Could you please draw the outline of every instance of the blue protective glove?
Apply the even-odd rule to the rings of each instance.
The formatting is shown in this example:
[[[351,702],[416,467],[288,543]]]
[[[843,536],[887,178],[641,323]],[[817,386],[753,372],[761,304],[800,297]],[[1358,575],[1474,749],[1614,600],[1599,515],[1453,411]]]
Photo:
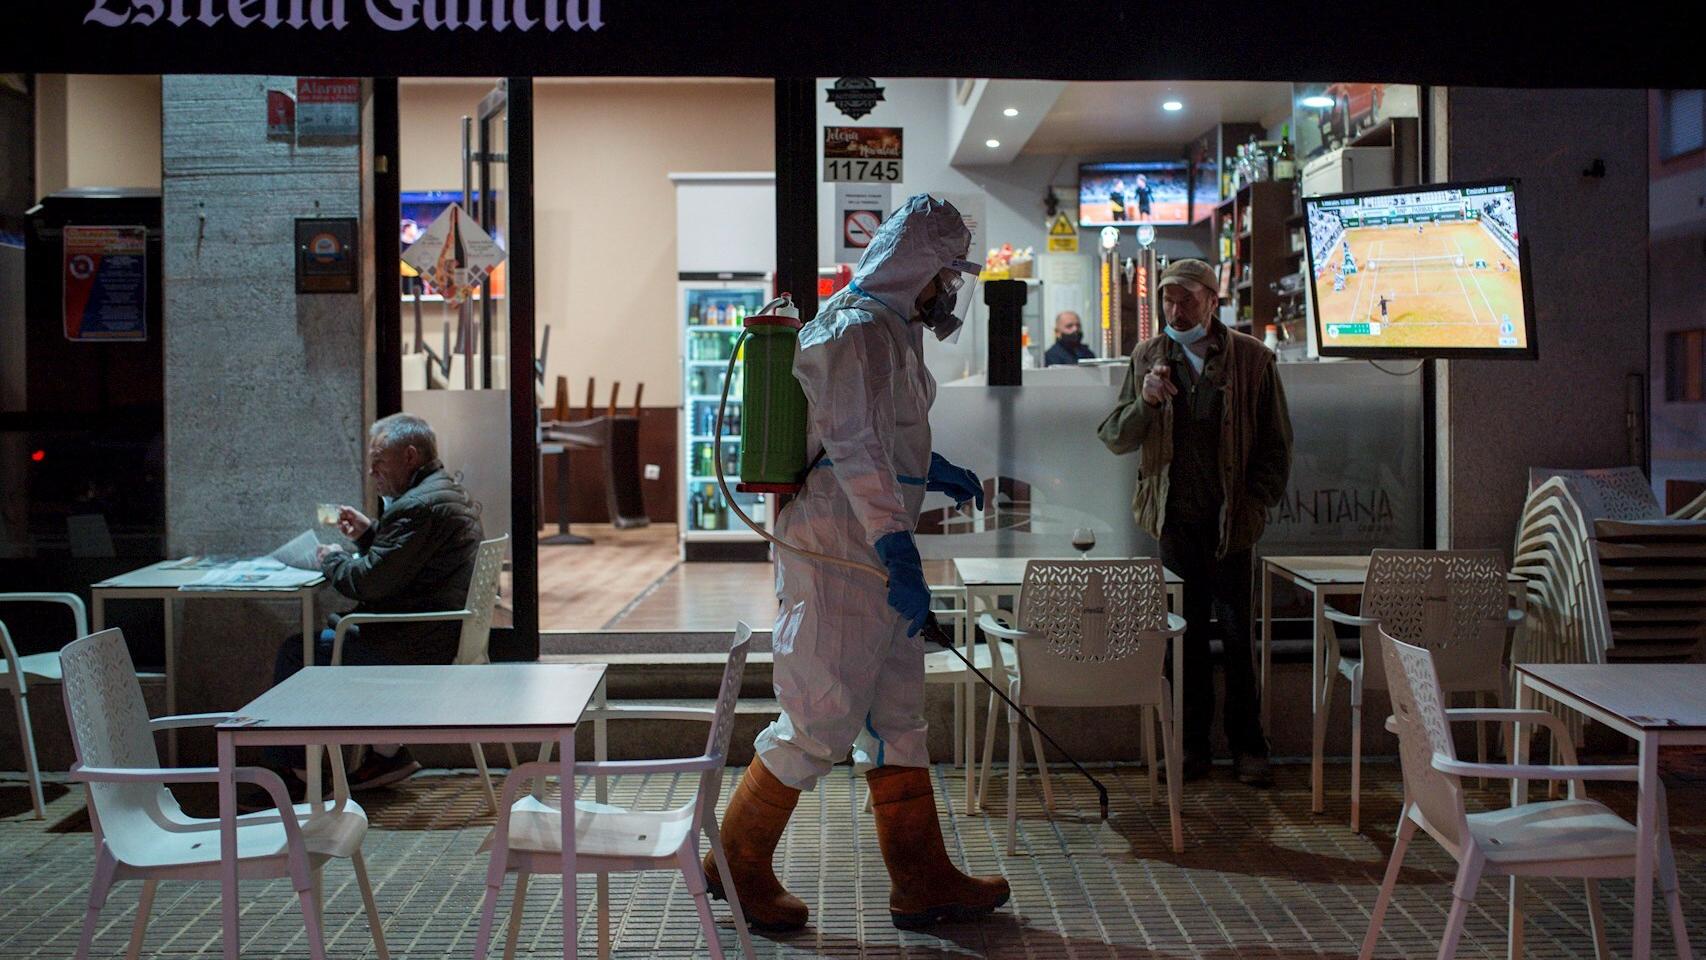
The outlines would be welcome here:
[[[974,472],[951,463],[939,454],[932,452],[926,486],[928,491],[945,493],[953,499],[957,506],[962,506],[968,501],[974,501],[978,510],[983,510],[985,501],[981,481]]]
[[[930,616],[930,593],[923,575],[921,558],[911,532],[898,531],[884,536],[875,543],[876,552],[889,572],[887,603],[909,622],[908,637],[917,636]]]

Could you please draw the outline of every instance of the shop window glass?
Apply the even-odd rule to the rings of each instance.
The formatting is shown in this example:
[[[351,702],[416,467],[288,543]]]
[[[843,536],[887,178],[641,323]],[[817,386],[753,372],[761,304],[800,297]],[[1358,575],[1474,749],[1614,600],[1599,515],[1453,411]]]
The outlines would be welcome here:
[[[1666,90],[1661,95],[1660,154],[1662,160],[1669,160],[1706,148],[1706,90],[1700,89]]]
[[[1692,329],[1667,333],[1665,395],[1668,402],[1698,402],[1706,399],[1706,357],[1706,329]]]

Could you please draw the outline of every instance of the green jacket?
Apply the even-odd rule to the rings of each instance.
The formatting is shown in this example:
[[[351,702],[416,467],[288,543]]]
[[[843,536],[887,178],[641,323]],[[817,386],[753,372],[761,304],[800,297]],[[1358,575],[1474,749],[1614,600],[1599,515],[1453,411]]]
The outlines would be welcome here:
[[[1291,461],[1292,430],[1274,355],[1260,340],[1229,330],[1215,319],[1208,335],[1214,339],[1202,375],[1224,391],[1219,455],[1223,493],[1218,557],[1250,548],[1258,541],[1265,527],[1267,509],[1278,504],[1286,491]],[[1141,398],[1142,379],[1155,362],[1186,363],[1184,349],[1163,334],[1144,342],[1134,350],[1117,406],[1098,427],[1098,437],[1116,455],[1140,450],[1139,473],[1132,504],[1135,521],[1149,535],[1159,540],[1164,525],[1173,447],[1173,408],[1170,400],[1153,408]]]

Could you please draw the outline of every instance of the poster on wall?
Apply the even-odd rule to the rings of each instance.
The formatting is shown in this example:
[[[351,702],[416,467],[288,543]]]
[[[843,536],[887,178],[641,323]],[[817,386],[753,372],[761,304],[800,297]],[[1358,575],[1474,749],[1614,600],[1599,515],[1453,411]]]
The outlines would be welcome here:
[[[300,218],[295,221],[295,241],[297,249],[296,292],[300,294],[354,293],[359,291],[359,259],[357,255],[357,220],[353,218]]]
[[[400,198],[400,249],[407,250],[423,236],[428,228],[440,218],[451,206],[461,202],[462,194],[460,190],[425,190],[421,191],[402,191]],[[481,294],[499,298],[505,295],[506,266],[500,263],[486,279],[481,289]],[[498,248],[507,248],[507,241],[501,225],[496,225],[489,231]],[[404,278],[420,277],[419,271],[404,260],[400,265]],[[471,209],[483,209],[481,194],[477,190],[472,193]],[[440,294],[428,284],[422,290],[429,298]],[[494,201],[500,205],[506,201],[503,193],[494,191]],[[414,293],[413,288],[405,285],[404,293]]]
[[[892,207],[892,188],[887,185],[871,185],[837,184],[835,188],[837,227],[835,263],[856,263],[867,248],[878,227],[888,216]]]
[[[824,160],[822,182],[893,183],[903,180],[903,127],[863,127],[825,126],[823,140]]]
[[[505,252],[460,205],[454,203],[427,228],[414,244],[402,252],[402,259],[416,270],[447,303],[458,303],[468,300],[506,258]]]
[[[297,83],[296,110],[296,128],[298,142],[325,145],[358,143],[360,138],[360,81],[356,78],[322,78],[300,77]]]
[[[147,287],[146,227],[140,226],[65,226],[63,234],[63,320],[66,339],[73,341],[146,341]]]

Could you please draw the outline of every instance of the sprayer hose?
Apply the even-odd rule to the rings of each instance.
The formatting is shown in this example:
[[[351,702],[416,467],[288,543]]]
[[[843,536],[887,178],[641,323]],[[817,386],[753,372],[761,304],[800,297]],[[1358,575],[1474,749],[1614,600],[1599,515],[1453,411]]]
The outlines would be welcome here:
[[[786,542],[773,535],[743,512],[728,487],[724,475],[720,446],[714,450],[715,478],[723,497],[737,517],[762,538],[778,548],[802,557],[850,568],[868,574],[886,582],[888,578],[886,570],[866,563],[807,550]],[[715,427],[711,443],[720,445],[723,430],[724,414],[736,364],[741,354],[741,348],[750,335],[750,329],[743,329],[733,348],[726,371],[716,416]]]

